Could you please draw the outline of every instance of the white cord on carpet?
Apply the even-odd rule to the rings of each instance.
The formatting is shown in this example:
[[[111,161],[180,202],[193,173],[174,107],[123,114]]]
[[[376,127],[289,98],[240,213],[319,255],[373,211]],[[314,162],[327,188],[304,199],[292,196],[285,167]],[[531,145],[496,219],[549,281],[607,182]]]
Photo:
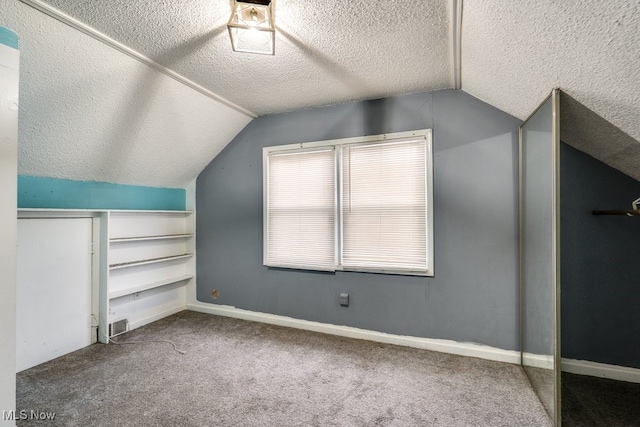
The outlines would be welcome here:
[[[152,343],[156,342],[163,343],[168,343],[172,345],[175,351],[181,354],[186,354],[186,351],[180,350],[178,350],[176,344],[171,341],[167,340],[155,340],[133,341],[127,341],[119,342],[115,341],[110,338],[109,340],[111,343],[118,344],[133,344]]]

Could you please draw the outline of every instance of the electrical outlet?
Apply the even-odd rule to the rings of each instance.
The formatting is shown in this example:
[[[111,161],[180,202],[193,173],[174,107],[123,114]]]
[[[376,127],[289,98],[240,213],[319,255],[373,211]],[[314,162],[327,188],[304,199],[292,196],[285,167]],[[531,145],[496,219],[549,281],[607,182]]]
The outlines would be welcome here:
[[[340,293],[339,297],[339,301],[340,305],[344,307],[348,307],[349,305],[349,294],[347,293]]]

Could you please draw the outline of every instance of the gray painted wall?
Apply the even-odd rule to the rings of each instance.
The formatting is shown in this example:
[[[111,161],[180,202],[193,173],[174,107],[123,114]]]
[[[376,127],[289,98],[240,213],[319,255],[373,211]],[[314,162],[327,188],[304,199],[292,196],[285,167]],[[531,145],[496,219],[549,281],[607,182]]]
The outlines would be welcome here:
[[[517,140],[520,121],[461,91],[444,90],[434,92],[332,106],[261,117],[251,122],[210,164],[197,179],[197,249],[198,301],[234,306],[244,309],[397,334],[480,343],[506,349],[518,350]],[[265,268],[262,263],[262,146],[268,146],[421,129],[433,128],[434,167],[435,276],[431,278],[347,272],[323,273]],[[351,299],[349,308],[339,307],[339,292],[349,292]],[[214,300],[210,295],[212,288],[219,289],[219,297]]]
[[[621,216],[595,216],[590,213],[594,210],[610,210],[631,209],[631,202],[640,196],[640,182],[563,143],[561,149],[561,303],[562,357],[640,368],[640,226],[640,218]]]

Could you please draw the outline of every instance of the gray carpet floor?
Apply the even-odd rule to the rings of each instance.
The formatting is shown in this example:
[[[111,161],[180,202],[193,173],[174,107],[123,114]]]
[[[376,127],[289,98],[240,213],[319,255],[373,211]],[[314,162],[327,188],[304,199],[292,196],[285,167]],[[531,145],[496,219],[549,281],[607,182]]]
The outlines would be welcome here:
[[[612,380],[572,374],[564,372],[562,376],[562,426],[578,426],[582,427],[595,426],[619,427],[626,426],[640,426],[640,384]]]
[[[168,343],[117,345],[97,344],[19,373],[17,377],[17,409],[56,412],[55,421],[20,420],[17,425],[107,426],[550,426],[550,421],[520,366],[340,337],[185,311],[120,336],[118,340],[173,340],[185,354],[180,354]]]

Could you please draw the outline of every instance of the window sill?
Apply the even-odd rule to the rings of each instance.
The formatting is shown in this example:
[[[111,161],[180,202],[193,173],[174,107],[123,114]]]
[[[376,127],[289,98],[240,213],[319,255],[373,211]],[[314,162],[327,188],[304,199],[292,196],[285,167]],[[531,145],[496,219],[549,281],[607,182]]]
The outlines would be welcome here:
[[[335,269],[337,271],[367,273],[379,274],[411,276],[430,277],[434,276],[433,272],[429,271],[412,270],[394,269],[368,268],[364,267],[340,267]]]
[[[305,266],[299,266],[267,264],[262,264],[266,267],[276,269],[302,271],[308,272],[325,273],[345,272],[358,273],[380,274],[391,275],[413,276],[424,277],[433,277],[434,273],[428,270],[426,271],[401,269],[384,269],[360,267],[347,267],[325,268]]]

